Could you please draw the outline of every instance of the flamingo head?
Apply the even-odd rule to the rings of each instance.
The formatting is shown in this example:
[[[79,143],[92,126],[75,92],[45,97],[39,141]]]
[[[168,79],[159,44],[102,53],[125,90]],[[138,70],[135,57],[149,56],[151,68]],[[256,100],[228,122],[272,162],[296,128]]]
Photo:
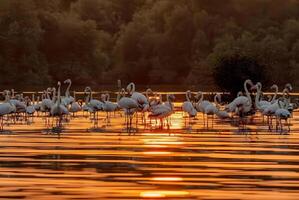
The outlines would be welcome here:
[[[132,81],[129,85],[128,83],[126,90],[127,88],[128,93],[130,93],[130,94],[134,92],[135,88],[135,86],[133,82]]]
[[[289,91],[293,91],[291,90],[293,89],[291,84],[289,83],[288,82],[285,86],[285,88],[289,90]]]
[[[118,88],[121,88],[121,82],[120,78],[117,82],[118,86]]]
[[[243,83],[248,84],[251,86],[254,86],[253,82],[251,81],[253,80],[248,79]]]
[[[147,94],[149,94],[153,95],[154,94],[151,88],[148,88],[146,91]]]
[[[84,90],[85,94],[86,93],[91,91],[91,89],[88,85]]]
[[[221,96],[221,94],[217,93],[216,96],[216,97],[221,104],[222,99]]]
[[[59,80],[57,84],[59,86],[61,86],[61,82]],[[53,87],[53,89],[54,89],[54,88]]]
[[[122,87],[121,92],[122,96],[125,97],[126,95],[126,90],[123,88]]]
[[[272,89],[278,89],[278,86],[275,84],[273,84],[270,89],[274,90]]]
[[[9,90],[5,90],[2,92],[3,96],[10,95],[10,91]]]
[[[195,97],[197,100],[201,97],[203,93],[201,91],[197,92],[197,93]]]
[[[107,94],[101,94],[101,99],[102,101],[106,101],[107,99]]]
[[[175,100],[175,98],[174,94],[170,94],[169,93],[168,98],[173,101]]]
[[[66,79],[64,82],[64,84],[68,84],[71,83],[71,79]]]

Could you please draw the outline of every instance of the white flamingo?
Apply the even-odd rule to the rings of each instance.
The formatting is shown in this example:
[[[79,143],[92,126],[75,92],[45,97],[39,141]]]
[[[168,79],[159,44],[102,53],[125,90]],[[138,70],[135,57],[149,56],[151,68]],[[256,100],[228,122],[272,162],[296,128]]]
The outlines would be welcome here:
[[[67,108],[63,105],[61,98],[61,83],[59,82],[57,83],[58,87],[58,92],[55,104],[51,107],[51,109],[50,113],[52,117],[58,117],[58,122],[57,127],[61,128],[61,125],[63,116],[69,114],[69,112]]]
[[[217,105],[217,93],[214,97],[214,100],[215,106],[214,104],[210,102],[204,107],[204,114],[208,115],[207,116],[207,126],[209,126],[209,116],[212,116],[212,126],[213,128],[214,115],[218,112],[218,108],[215,105]]]
[[[248,90],[247,85],[253,86],[253,84],[251,80],[247,79],[244,83],[244,88],[246,96],[239,96],[232,101],[231,103],[226,106],[226,110],[230,112],[235,112],[239,110],[243,113],[245,114],[245,113],[250,111],[252,106],[252,100],[250,94]]]
[[[123,109],[124,109],[125,117],[125,121],[127,129],[127,131],[131,132],[132,126],[132,119],[134,114],[137,110],[139,107],[137,101],[130,97],[126,97],[125,94],[125,90],[121,90],[123,91],[123,96],[118,102],[118,106]]]
[[[109,113],[114,112],[118,109],[118,104],[116,103],[114,103],[108,100],[110,100],[110,94],[108,93],[105,94],[103,94],[102,97],[103,107],[103,111],[107,112],[106,113],[106,118],[107,122],[110,122]]]
[[[277,95],[279,90],[277,85],[275,84],[271,86],[271,89],[274,89],[275,91],[274,95],[271,100],[271,102],[272,104],[276,102]]]
[[[173,94],[167,94],[167,103],[157,105],[151,108],[151,112],[148,117],[151,119],[159,119],[160,121],[160,125],[162,129],[164,125],[163,121],[166,117],[166,119],[173,113],[174,109],[173,103],[172,102],[175,98]],[[169,128],[168,120],[167,123],[167,124]]]
[[[71,103],[75,101],[74,97],[70,96],[70,88],[72,84],[72,83],[71,79],[68,79],[64,81],[64,84],[68,84],[68,86],[65,92],[65,97],[62,98],[62,101],[65,106],[67,106],[71,104]]]
[[[98,128],[98,112],[102,110],[103,110],[103,102],[99,101],[100,100],[94,99],[92,97],[92,91],[90,87],[86,87],[84,91],[84,92],[88,94],[88,96],[86,98],[86,107],[84,107],[85,110],[86,108],[88,112],[93,113],[93,116],[94,128]]]
[[[42,99],[41,106],[41,111],[44,112],[48,112],[52,109],[51,108],[54,104],[54,99],[51,99],[49,93],[51,92],[51,88],[47,88],[46,92],[45,90],[44,93],[44,98]]]
[[[275,114],[277,121],[278,124],[275,126],[278,127],[279,125],[281,132],[283,129],[282,119],[283,120],[285,120],[288,125],[288,131],[290,131],[290,127],[289,123],[287,123],[289,118],[291,117],[291,113],[286,109],[284,108],[283,104],[284,102],[280,99],[278,100],[279,110],[278,108],[275,112]]]
[[[16,108],[14,104],[12,104],[10,100],[9,91],[5,91],[4,90],[3,95],[5,95],[5,99],[4,103],[0,104],[0,116],[1,124],[0,131],[3,132],[4,128],[4,116],[9,114],[14,113],[16,112]]]
[[[82,108],[76,100],[76,94],[74,90],[74,98],[73,96],[74,99],[72,103],[71,104],[70,109],[69,107],[69,112],[73,113],[73,117],[75,114],[76,113],[82,110]]]
[[[256,89],[257,90],[255,98],[255,105],[256,109],[258,109],[262,114],[264,110],[271,105],[271,102],[262,100],[261,102],[260,97],[262,92],[261,90],[262,86],[260,82],[259,82],[254,86],[253,85],[252,89]]]
[[[221,94],[216,94],[215,97],[215,103],[218,110],[216,113],[216,116],[221,119],[229,119],[230,117],[229,113],[224,110],[222,110],[220,109],[221,101]]]
[[[150,108],[149,107],[149,103],[147,97],[143,94],[139,92],[136,92],[135,89],[135,85],[132,81],[129,85],[128,83],[127,90],[132,99],[136,101],[138,103],[139,109],[139,110],[143,111],[142,110]]]
[[[191,96],[191,91],[189,90],[187,91],[186,92],[186,100],[187,101],[183,102],[182,106],[182,110],[188,114],[190,120],[190,117],[196,117],[197,113],[197,112],[192,103],[190,100]]]
[[[273,117],[275,116],[276,109],[277,110],[280,108],[279,105],[278,101],[276,101],[269,106],[264,109],[262,113],[263,115],[267,116],[267,121],[269,129],[270,130],[272,130],[273,124],[272,126],[273,122],[272,124]],[[283,99],[285,99],[285,97],[288,92],[288,88],[284,88],[283,93]]]
[[[271,105],[271,102],[263,100],[260,100],[260,99],[262,92],[262,85],[259,81],[253,88],[255,88],[257,91],[256,95],[255,104],[257,104],[259,108],[260,107],[262,110],[260,111],[263,111],[263,108],[265,108]],[[274,95],[273,98],[276,98]]]

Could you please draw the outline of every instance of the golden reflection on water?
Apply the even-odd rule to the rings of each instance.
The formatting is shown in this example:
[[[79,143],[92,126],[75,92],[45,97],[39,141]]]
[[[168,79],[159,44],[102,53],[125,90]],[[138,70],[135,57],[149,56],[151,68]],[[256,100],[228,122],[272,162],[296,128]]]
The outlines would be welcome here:
[[[130,135],[124,132],[124,118],[117,113],[107,125],[103,120],[106,114],[100,113],[100,125],[103,131],[97,132],[90,130],[92,124],[89,117],[77,117],[70,120],[60,137],[44,133],[45,126],[42,118],[35,118],[32,125],[21,124],[4,126],[13,133],[0,135],[0,199],[23,199],[72,199],[76,198],[89,199],[138,199],[142,198],[149,199],[259,199],[299,199],[299,112],[294,113],[290,135],[273,131],[269,132],[259,116],[255,116],[247,130],[241,131],[230,122],[215,120],[213,127],[205,127],[200,113],[195,120],[188,121],[179,111],[171,117],[171,125],[162,130],[152,126],[138,125],[138,132]]]
[[[189,192],[185,191],[145,191],[140,193],[140,197],[147,198],[154,198],[171,197],[183,197],[189,195]]]

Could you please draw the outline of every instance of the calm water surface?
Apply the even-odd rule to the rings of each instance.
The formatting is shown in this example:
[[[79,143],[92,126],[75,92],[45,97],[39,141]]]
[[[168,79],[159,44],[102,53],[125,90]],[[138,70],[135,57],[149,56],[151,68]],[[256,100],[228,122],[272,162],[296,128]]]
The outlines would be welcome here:
[[[213,127],[205,128],[201,114],[194,120],[190,122],[182,117],[182,113],[178,112],[172,116],[171,126],[162,130],[153,125],[145,127],[139,124],[137,134],[129,135],[123,131],[123,118],[117,113],[109,125],[101,119],[100,123],[105,131],[97,132],[89,130],[92,125],[89,118],[81,116],[71,119],[60,136],[44,133],[44,120],[36,117],[34,124],[28,125],[20,124],[7,127],[12,133],[0,135],[0,198],[7,199],[11,198],[18,199],[154,199],[283,199],[299,199],[299,113],[295,112],[292,121],[291,131],[288,135],[275,132],[268,132],[267,127],[262,124],[262,119],[256,115],[246,131],[241,131],[230,123],[216,120]],[[100,115],[103,119],[105,114]]]

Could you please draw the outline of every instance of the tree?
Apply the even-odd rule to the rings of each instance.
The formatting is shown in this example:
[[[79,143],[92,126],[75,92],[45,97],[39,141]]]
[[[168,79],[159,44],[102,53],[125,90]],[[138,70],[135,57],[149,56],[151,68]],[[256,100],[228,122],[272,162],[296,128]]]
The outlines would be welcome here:
[[[261,65],[254,59],[249,57],[241,56],[237,54],[229,57],[224,57],[218,60],[218,62],[215,67],[213,75],[216,83],[222,90],[231,92],[233,94],[237,94],[238,91],[242,90],[244,81],[247,79],[251,79],[254,82],[260,81],[261,82],[266,82],[265,71],[265,66]]]

